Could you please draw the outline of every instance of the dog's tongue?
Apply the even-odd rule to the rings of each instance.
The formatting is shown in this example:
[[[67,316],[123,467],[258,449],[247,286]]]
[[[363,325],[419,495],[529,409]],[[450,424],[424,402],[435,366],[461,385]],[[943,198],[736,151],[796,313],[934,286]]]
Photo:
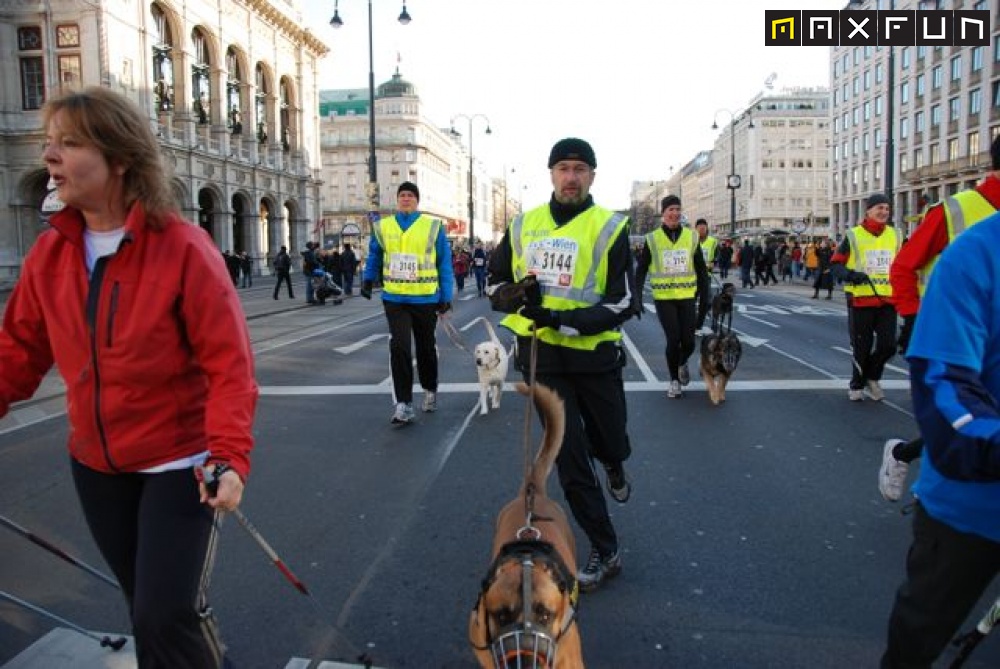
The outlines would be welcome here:
[[[506,653],[503,659],[504,663],[500,669],[545,669],[549,667],[548,658],[544,653],[525,650],[515,650]]]

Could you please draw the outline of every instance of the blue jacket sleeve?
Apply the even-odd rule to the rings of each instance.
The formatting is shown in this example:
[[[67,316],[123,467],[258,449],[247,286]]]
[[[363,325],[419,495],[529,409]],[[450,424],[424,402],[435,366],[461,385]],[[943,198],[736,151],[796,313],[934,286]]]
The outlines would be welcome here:
[[[363,281],[378,281],[382,275],[384,253],[376,235],[372,234],[370,240],[368,252],[362,278]]]
[[[916,415],[925,443],[925,452],[940,473],[950,479],[969,481],[1000,481],[1000,409],[995,398],[982,383],[979,373],[972,369],[917,357],[910,358],[913,402]]]
[[[455,284],[454,272],[452,264],[452,257],[451,248],[447,238],[444,226],[442,226],[438,234],[436,242],[436,250],[437,266],[439,281],[439,298],[441,302],[451,302],[453,298],[454,282]]]

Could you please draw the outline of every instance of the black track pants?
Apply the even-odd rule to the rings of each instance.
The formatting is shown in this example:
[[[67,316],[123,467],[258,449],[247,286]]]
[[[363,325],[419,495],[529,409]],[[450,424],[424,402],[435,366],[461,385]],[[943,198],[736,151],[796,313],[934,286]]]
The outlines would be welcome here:
[[[687,362],[695,347],[696,303],[695,298],[672,300],[656,300],[654,304],[658,318],[666,338],[666,357],[668,369],[671,380],[678,380],[678,368]]]
[[[435,330],[437,322],[437,306],[433,304],[407,304],[384,301],[383,304],[390,331],[390,364],[396,402],[412,403],[413,391],[413,349],[415,343],[418,379],[422,388],[436,392],[438,383],[438,362],[436,346]]]
[[[206,592],[216,547],[217,534],[213,509],[200,503],[197,483],[191,468],[154,474],[106,474],[90,469],[73,460],[72,467],[74,480],[88,527],[105,560],[120,583],[128,604],[135,637],[138,661],[140,669],[216,669],[222,665],[223,648],[214,621],[206,604]]]
[[[877,307],[849,308],[849,324],[854,362],[850,384],[851,389],[859,390],[864,388],[867,381],[880,381],[886,364],[896,354],[896,339],[897,317],[894,308],[890,305],[882,305]]]

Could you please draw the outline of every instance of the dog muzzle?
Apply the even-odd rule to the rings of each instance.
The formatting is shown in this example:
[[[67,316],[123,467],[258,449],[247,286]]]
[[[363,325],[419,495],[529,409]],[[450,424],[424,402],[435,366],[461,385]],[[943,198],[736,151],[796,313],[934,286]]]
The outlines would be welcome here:
[[[500,629],[495,639],[489,640],[488,647],[497,669],[554,669],[555,665],[559,640],[575,622],[575,613],[578,594],[578,587],[574,575],[563,562],[551,544],[537,540],[520,540],[503,545],[483,584],[481,598],[492,584],[492,578],[501,563],[515,560],[520,563],[522,572],[522,610],[520,620]],[[537,563],[549,566],[561,592],[569,594],[571,611],[565,625],[554,635],[533,622],[533,572]]]
[[[535,628],[531,623],[519,624],[502,632],[491,645],[490,649],[496,669],[554,669],[557,649],[556,641],[548,634]]]

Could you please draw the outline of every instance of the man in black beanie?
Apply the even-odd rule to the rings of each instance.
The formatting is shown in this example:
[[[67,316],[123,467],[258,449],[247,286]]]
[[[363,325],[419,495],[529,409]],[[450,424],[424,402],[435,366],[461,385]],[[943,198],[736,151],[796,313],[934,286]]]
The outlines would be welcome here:
[[[406,181],[397,188],[397,212],[380,220],[374,226],[362,279],[361,296],[371,300],[374,281],[382,277],[382,300],[390,332],[390,363],[393,382],[394,410],[391,420],[392,425],[407,425],[415,419],[412,403],[413,389],[413,350],[415,344],[418,378],[424,393],[422,408],[424,412],[434,412],[437,408],[438,368],[435,333],[438,317],[450,310],[454,283],[450,246],[441,220],[427,216],[418,210],[420,193],[416,184]]]
[[[902,241],[895,228],[889,224],[890,201],[883,193],[874,193],[867,198],[864,221],[849,230],[831,260],[831,273],[844,282],[848,305],[848,323],[853,357],[852,374],[848,396],[850,401],[864,401],[865,391],[872,400],[879,401],[884,400],[884,393],[879,383],[886,364],[896,351],[896,314],[892,305],[893,293],[889,278],[890,267],[900,247]]]
[[[565,402],[566,431],[557,462],[560,482],[571,512],[591,543],[589,559],[577,575],[581,591],[593,590],[622,570],[620,545],[592,459],[598,460],[605,468],[609,494],[619,503],[626,503],[632,490],[622,464],[631,454],[626,422],[626,405],[622,373],[625,357],[621,345],[621,327],[642,305],[634,289],[627,217],[596,205],[590,193],[597,163],[593,147],[581,138],[565,138],[551,148],[548,163],[553,191],[550,201],[516,217],[489,259],[488,293],[494,310],[508,313],[500,324],[517,334],[516,363],[522,374],[554,389]],[[531,367],[532,336],[537,334],[537,360],[533,371]],[[590,261],[599,252],[603,262]]]
[[[670,381],[667,391],[668,398],[677,399],[682,398],[682,387],[691,383],[688,361],[695,348],[695,332],[697,325],[697,295],[707,295],[711,281],[701,249],[698,234],[681,224],[681,199],[675,195],[667,195],[661,202],[662,226],[644,236],[644,245],[638,257],[636,269],[636,288],[641,292],[649,275],[656,312],[666,339],[665,353]]]

